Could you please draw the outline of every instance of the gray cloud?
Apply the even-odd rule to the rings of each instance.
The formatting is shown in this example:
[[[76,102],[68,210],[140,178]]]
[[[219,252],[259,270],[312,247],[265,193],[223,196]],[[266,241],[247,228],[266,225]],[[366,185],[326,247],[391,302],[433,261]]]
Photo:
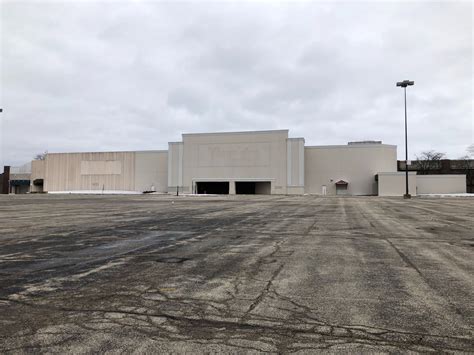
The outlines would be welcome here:
[[[208,99],[205,94],[197,90],[193,90],[189,88],[184,87],[182,88],[178,88],[172,91],[168,94],[168,98],[167,102],[168,106],[186,110],[192,114],[201,115],[205,114],[208,110],[209,106]]]
[[[335,3],[320,2],[304,3],[176,3],[145,1],[123,2],[25,2],[7,1],[2,4],[1,22],[2,52],[1,102],[4,112],[1,116],[0,137],[4,164],[21,164],[39,152],[99,150],[166,149],[168,141],[179,140],[182,132],[271,129],[290,128],[290,136],[304,136],[308,145],[338,144],[361,139],[379,139],[399,146],[399,157],[403,156],[403,91],[395,87],[395,82],[407,78],[417,82],[408,92],[410,149],[413,156],[425,149],[437,149],[454,158],[463,155],[467,146],[473,143],[472,80],[472,6],[469,2]]]

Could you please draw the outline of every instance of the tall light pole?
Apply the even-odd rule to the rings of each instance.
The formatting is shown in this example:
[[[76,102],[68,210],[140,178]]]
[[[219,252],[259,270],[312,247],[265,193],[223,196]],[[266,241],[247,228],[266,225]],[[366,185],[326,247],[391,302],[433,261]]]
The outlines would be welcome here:
[[[409,193],[409,189],[408,168],[408,154],[407,133],[407,113],[406,94],[406,90],[407,86],[413,86],[415,81],[405,80],[404,81],[395,83],[397,84],[395,86],[404,88],[404,92],[405,114],[405,149],[406,157],[405,164],[406,186],[406,192],[404,196],[405,200],[411,198],[411,195]]]

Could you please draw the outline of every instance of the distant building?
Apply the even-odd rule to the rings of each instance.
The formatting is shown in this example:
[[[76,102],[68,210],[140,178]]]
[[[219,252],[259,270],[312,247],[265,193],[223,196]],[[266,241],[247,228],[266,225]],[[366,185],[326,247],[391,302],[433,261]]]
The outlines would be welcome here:
[[[404,175],[397,172],[397,146],[384,144],[380,141],[351,142],[345,145],[306,146],[304,138],[288,138],[288,130],[271,130],[267,131],[183,134],[181,142],[169,142],[167,150],[148,151],[67,153],[48,153],[44,160],[35,160],[31,163],[28,175],[20,175],[20,170],[12,168],[10,175],[10,193],[32,192],[67,193],[150,192],[200,194],[271,194],[364,195],[398,196],[404,193]],[[458,178],[448,180],[441,178],[429,184],[436,190],[454,192],[465,192],[465,185]],[[411,194],[416,195],[417,185],[416,173],[411,175]]]
[[[18,167],[12,167],[8,166],[4,167],[4,172],[0,176],[0,182],[2,186],[2,193],[24,194],[25,193],[30,192],[30,185],[31,167],[32,163],[30,162]]]
[[[441,160],[421,163],[420,161],[412,161],[408,166],[408,170],[417,173],[417,175],[452,175],[461,174],[466,176],[466,191],[469,193],[474,193],[474,159],[461,159],[455,160],[443,159]],[[398,161],[397,164],[398,171],[405,171],[405,161]]]

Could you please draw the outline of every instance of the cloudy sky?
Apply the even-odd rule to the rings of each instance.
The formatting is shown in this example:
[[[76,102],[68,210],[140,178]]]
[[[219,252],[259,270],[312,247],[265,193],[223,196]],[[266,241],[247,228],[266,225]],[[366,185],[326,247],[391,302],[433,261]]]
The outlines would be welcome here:
[[[2,151],[0,163],[15,165],[28,161],[39,152],[167,149],[167,142],[180,140],[180,133],[193,132],[281,129],[288,128],[292,137],[305,137],[307,145],[344,144],[348,141],[374,139],[397,145],[399,158],[404,156],[403,90],[395,86],[396,81],[410,79],[416,82],[408,91],[409,140],[412,157],[424,150],[435,149],[455,158],[461,156],[473,141],[473,7],[470,1],[422,2],[252,2],[64,1],[19,1],[1,0],[1,90],[0,139]]]

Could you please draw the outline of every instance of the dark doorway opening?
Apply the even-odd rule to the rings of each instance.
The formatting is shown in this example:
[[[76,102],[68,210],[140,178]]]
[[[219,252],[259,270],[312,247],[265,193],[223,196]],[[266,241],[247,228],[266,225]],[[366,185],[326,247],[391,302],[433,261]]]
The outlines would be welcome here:
[[[44,190],[44,180],[42,179],[36,179],[34,181],[33,179],[33,184],[31,187],[31,191],[29,192],[36,193],[42,193]]]
[[[229,182],[197,182],[196,184],[197,194],[229,194]]]
[[[244,182],[235,182],[236,195],[237,194],[271,194],[271,183],[269,182],[257,182],[248,181]]]
[[[343,180],[340,180],[335,183],[336,185],[336,195],[346,195],[348,191],[348,182],[347,182]]]
[[[236,194],[255,194],[255,182],[235,182]]]

